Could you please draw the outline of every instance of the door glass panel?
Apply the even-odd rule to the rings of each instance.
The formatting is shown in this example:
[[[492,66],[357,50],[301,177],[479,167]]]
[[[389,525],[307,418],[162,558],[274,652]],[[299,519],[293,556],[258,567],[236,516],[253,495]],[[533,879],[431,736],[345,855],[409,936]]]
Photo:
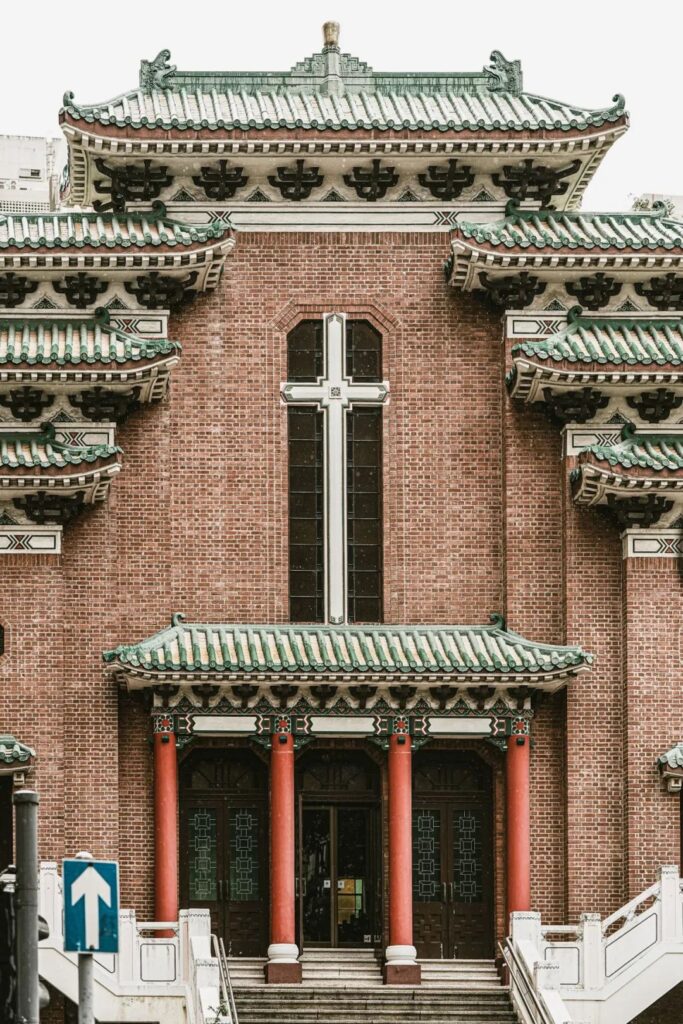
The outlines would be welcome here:
[[[229,809],[229,844],[230,858],[229,881],[230,901],[245,901],[259,899],[259,863],[258,854],[259,818],[257,808],[245,808],[240,807]]]
[[[454,813],[453,830],[453,862],[454,898],[456,902],[469,903],[481,902],[483,893],[482,836],[482,813],[474,808],[470,810],[459,810]]]
[[[215,902],[217,898],[217,830],[216,811],[210,808],[195,807],[190,813],[188,825],[189,863],[189,897],[191,901]]]
[[[329,808],[312,808],[303,810],[302,819],[302,873],[303,895],[303,927],[304,939],[310,942],[331,942],[331,818]]]
[[[369,883],[369,815],[366,809],[341,807],[337,812],[337,942],[359,944],[372,941],[370,917],[368,911]]]
[[[413,813],[413,899],[419,902],[441,901],[441,812],[437,809],[414,808]]]

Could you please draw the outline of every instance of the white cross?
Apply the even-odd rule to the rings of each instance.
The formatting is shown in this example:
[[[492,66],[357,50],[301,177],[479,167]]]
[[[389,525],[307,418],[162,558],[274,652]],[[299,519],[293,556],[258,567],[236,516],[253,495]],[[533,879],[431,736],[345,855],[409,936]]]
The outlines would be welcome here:
[[[314,383],[282,383],[281,394],[284,402],[291,405],[315,406],[324,413],[324,546],[325,592],[325,621],[335,624],[347,622],[348,562],[347,545],[346,412],[357,405],[380,406],[387,401],[389,390],[389,383],[355,383],[345,375],[346,361],[346,313],[330,313],[323,316],[323,376]]]

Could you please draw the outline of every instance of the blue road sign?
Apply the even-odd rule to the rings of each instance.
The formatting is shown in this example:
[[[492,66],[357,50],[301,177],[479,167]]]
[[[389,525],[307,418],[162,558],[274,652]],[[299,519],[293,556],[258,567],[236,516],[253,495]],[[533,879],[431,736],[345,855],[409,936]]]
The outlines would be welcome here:
[[[117,862],[80,859],[63,860],[64,910],[64,949],[69,952],[92,953],[118,953],[119,882],[118,877],[118,866]]]

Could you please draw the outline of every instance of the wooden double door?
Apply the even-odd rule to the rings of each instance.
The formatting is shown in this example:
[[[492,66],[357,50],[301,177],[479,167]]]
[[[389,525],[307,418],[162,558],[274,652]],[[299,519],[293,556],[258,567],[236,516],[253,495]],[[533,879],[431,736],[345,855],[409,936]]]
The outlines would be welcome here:
[[[267,766],[249,751],[217,749],[209,751],[192,751],[182,766],[180,780],[181,897],[183,906],[209,908],[211,915],[212,932],[223,937],[230,956],[262,956],[267,946],[268,928],[268,841]]]
[[[494,908],[492,779],[489,767],[474,755],[419,750],[414,757],[413,788],[413,884],[414,938],[419,958],[488,958],[494,955],[493,912]]]

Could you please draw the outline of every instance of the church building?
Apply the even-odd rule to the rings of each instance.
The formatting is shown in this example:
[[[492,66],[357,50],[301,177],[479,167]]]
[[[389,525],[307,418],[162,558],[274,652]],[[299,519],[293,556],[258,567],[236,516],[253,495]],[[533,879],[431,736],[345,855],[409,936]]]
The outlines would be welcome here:
[[[180,71],[166,49],[140,65],[139,83],[113,100],[94,104],[66,92],[60,114],[69,162],[58,212],[0,217],[0,732],[0,850],[10,859],[12,779],[40,791],[40,860],[57,863],[83,849],[121,863],[121,906],[171,932],[184,912],[207,911],[238,978],[242,957],[261,986],[306,986],[306,964],[359,964],[383,986],[421,987],[445,964],[499,965],[512,913],[567,927],[633,901],[681,859],[683,530],[683,225],[658,204],[639,212],[586,212],[581,197],[607,152],[629,127],[623,96],[590,110],[525,91],[520,64],[495,50],[479,72],[383,73],[340,49],[338,24],[326,23],[322,50],[281,72]],[[54,975],[47,1022],[63,1024],[67,991]],[[567,942],[545,957],[571,970]]]

